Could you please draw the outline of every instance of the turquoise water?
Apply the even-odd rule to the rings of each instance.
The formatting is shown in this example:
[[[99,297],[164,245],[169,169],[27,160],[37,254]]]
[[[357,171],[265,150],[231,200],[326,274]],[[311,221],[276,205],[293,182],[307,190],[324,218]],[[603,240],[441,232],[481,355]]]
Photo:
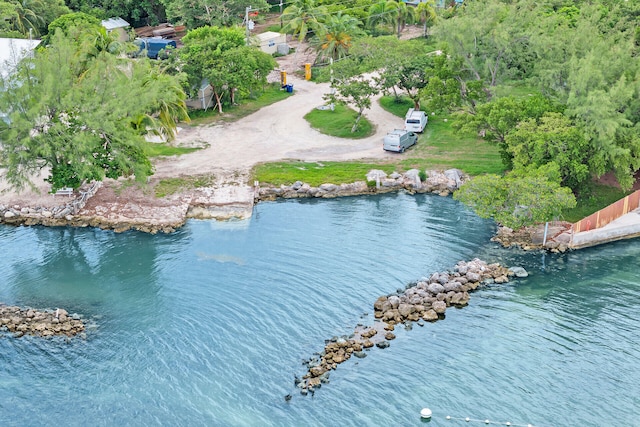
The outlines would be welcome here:
[[[419,413],[424,406],[433,410],[432,426],[467,426],[475,423],[444,419],[448,416],[546,426],[637,426],[640,403],[640,350],[635,341],[640,323],[640,239],[562,255],[529,254],[500,248],[489,241],[495,226],[476,217],[450,198],[400,195],[258,204],[251,220],[225,223],[193,220],[173,235],[118,234],[91,229],[0,227],[4,252],[0,260],[0,302],[40,308],[62,307],[85,316],[91,323],[86,339],[0,338],[0,426],[70,425],[345,426],[422,426]],[[487,261],[524,266],[532,275],[521,281],[487,287],[473,294],[468,308],[448,310],[446,320],[405,331],[399,327],[389,349],[372,349],[365,359],[350,359],[331,374],[331,381],[310,397],[297,394],[292,380],[306,371],[300,362],[323,348],[325,338],[351,333],[357,323],[371,323],[373,301],[409,282],[477,256]]]

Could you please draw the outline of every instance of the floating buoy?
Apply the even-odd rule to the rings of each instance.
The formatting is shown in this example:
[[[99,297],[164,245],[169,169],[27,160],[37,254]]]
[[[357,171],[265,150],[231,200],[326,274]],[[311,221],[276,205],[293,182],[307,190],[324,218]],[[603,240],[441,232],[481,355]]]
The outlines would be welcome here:
[[[420,412],[420,414],[421,418],[426,419],[427,419],[431,418],[432,414],[432,411],[428,408],[423,408]]]

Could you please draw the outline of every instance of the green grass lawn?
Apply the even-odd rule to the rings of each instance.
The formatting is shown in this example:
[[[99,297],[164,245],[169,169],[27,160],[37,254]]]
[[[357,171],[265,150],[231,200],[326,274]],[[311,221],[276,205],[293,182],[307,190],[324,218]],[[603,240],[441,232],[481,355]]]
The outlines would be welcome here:
[[[318,186],[325,183],[339,184],[365,180],[366,173],[373,169],[379,169],[384,170],[388,174],[393,172],[396,167],[392,164],[383,164],[348,162],[276,162],[258,165],[254,169],[254,177],[262,183],[267,183],[275,186],[284,185],[290,185],[299,180],[313,186]]]
[[[150,158],[162,156],[169,156],[187,154],[198,150],[201,148],[195,148],[179,147],[173,146],[167,143],[158,143],[146,142],[144,146],[144,153]]]
[[[445,114],[429,115],[429,121],[423,133],[419,138],[417,145],[408,150],[402,161],[398,161],[402,170],[408,170],[414,168],[423,169],[441,169],[458,168],[469,174],[474,175],[486,173],[503,174],[504,168],[497,147],[474,135],[454,130],[452,126],[452,116]],[[414,106],[412,101],[407,97],[382,96],[379,101],[382,108],[399,117],[405,117],[407,110]]]
[[[577,196],[577,207],[563,211],[563,220],[571,222],[576,222],[617,201],[627,195],[634,191],[624,191],[619,188],[609,186],[600,184],[594,184]]]
[[[409,108],[414,107],[414,103],[407,96],[402,96],[397,98],[394,96],[384,96],[380,98],[379,102],[382,108],[387,111],[399,117],[404,118]]]
[[[310,123],[310,125],[315,129],[324,134],[342,138],[357,139],[368,137],[374,133],[374,126],[363,116],[360,120],[357,130],[352,133],[351,129],[357,117],[357,112],[350,108],[340,104],[336,104],[334,111],[314,109],[303,117]]]
[[[425,169],[441,169],[458,168],[471,175],[477,175],[486,173],[501,174],[505,171],[497,146],[496,146],[473,134],[465,133],[452,129],[452,116],[444,114],[430,115],[428,123],[416,146],[407,152],[407,159],[400,162],[406,169],[414,168]]]
[[[236,121],[253,113],[264,107],[294,95],[295,93],[289,93],[282,89],[278,83],[274,83],[265,87],[265,90],[256,98],[248,98],[240,100],[239,105],[227,106],[223,109],[223,114],[219,114],[217,108],[211,108],[206,111],[202,110],[191,110],[189,113],[192,126],[204,125],[219,121],[228,122]]]

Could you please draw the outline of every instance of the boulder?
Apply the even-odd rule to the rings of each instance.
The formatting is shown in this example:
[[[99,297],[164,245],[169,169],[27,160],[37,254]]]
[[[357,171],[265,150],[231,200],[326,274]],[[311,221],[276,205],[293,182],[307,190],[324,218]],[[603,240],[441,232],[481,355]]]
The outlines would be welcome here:
[[[448,180],[448,189],[452,191],[458,189],[462,185],[463,181],[463,176],[464,176],[463,172],[457,169],[450,169],[445,171],[444,170],[444,175]]]
[[[451,281],[446,283],[442,286],[444,287],[444,291],[448,292],[451,291],[458,291],[462,285],[460,282],[455,281]]]
[[[428,310],[427,310],[423,316],[423,319],[426,321],[434,321],[438,319],[438,314],[432,309]]]
[[[393,295],[388,298],[388,302],[391,304],[391,308],[393,309],[397,309],[400,303],[400,298],[397,296]]]
[[[528,277],[528,273],[524,268],[520,267],[510,267],[507,271],[513,274],[511,275],[514,275],[519,278],[523,278]]]
[[[432,284],[428,285],[428,290],[431,294],[436,295],[440,293],[444,292],[445,288],[441,284],[437,283],[430,283]]]
[[[432,304],[432,308],[437,314],[441,314],[445,313],[447,307],[445,302],[443,301],[437,301]]]
[[[470,271],[468,271],[465,275],[465,276],[469,282],[480,282],[482,278],[480,274],[476,272]]]
[[[376,343],[376,345],[377,347],[382,349],[387,348],[391,345],[390,344],[388,341],[383,341]]]
[[[366,176],[367,181],[373,181],[380,180],[380,181],[386,178],[387,174],[383,171],[381,170],[377,170],[373,169],[368,172]]]
[[[401,303],[400,305],[399,303],[398,311],[401,316],[405,317],[405,318],[409,316],[415,311],[415,307],[411,304]]]

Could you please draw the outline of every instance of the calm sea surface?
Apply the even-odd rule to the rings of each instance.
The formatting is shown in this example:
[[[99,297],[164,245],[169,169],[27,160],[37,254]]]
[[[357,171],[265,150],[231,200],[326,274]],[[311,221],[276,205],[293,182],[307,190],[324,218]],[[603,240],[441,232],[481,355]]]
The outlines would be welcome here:
[[[153,236],[135,232],[119,234],[93,229],[0,227],[0,302],[38,308],[62,307],[84,316],[90,323],[86,338],[50,339],[0,337],[0,426],[146,426],[419,426],[421,407],[433,410],[432,426],[479,426],[485,423],[445,420],[447,416],[542,426],[640,426],[640,267],[640,239],[560,255],[526,254],[489,243],[495,225],[480,219],[448,197],[400,195],[258,204],[251,220],[238,222],[191,221],[175,234]],[[358,323],[372,323],[372,302],[414,280],[473,258],[525,267],[532,274],[525,280],[487,287],[474,293],[467,308],[447,310],[446,320],[407,330],[396,328],[397,338],[387,350],[372,349],[364,359],[351,359],[332,372],[330,382],[310,397],[297,393],[292,380],[306,371],[300,362],[323,348],[325,339],[351,333]]]

